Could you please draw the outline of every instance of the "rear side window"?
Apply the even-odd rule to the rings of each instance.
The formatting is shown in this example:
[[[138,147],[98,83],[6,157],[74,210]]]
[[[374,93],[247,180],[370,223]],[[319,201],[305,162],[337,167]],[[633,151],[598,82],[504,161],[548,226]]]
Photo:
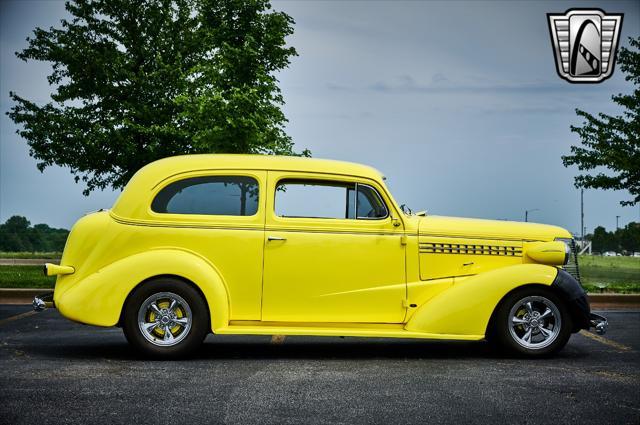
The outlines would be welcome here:
[[[159,192],[152,202],[151,209],[158,213],[185,214],[240,216],[248,216],[255,215],[258,209],[259,187],[255,178],[244,176],[204,176],[185,179],[169,184]]]

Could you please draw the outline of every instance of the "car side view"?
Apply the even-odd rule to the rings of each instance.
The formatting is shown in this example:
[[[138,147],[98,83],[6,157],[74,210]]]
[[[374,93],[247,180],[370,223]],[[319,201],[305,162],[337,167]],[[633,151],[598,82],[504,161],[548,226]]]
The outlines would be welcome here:
[[[537,224],[434,216],[404,212],[393,199],[380,172],[364,165],[320,159],[251,155],[187,155],[156,161],[137,171],[112,208],[85,215],[72,228],[59,265],[45,264],[45,274],[57,276],[54,293],[34,299],[34,308],[41,309],[50,300],[63,316],[78,322],[99,326],[121,326],[130,344],[146,354],[164,358],[182,357],[199,346],[207,334],[346,336],[488,341],[517,353],[532,356],[548,355],[564,347],[572,333],[595,326],[600,333],[606,331],[606,319],[591,313],[586,295],[581,286],[575,246],[570,233],[559,227]]]

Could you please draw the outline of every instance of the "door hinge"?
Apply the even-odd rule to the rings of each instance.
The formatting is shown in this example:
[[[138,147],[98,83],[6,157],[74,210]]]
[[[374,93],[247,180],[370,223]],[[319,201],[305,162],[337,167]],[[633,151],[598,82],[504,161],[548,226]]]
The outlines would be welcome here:
[[[406,245],[407,243],[407,236],[405,235],[401,235],[400,238],[401,245]]]

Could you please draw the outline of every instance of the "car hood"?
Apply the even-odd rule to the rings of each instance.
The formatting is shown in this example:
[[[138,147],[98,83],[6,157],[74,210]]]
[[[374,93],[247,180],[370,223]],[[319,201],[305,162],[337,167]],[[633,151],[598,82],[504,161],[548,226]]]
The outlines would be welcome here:
[[[419,219],[419,236],[442,236],[466,238],[499,239],[537,241],[549,241],[558,238],[572,238],[571,234],[566,230],[557,226],[534,223],[517,222],[440,216],[426,216]]]

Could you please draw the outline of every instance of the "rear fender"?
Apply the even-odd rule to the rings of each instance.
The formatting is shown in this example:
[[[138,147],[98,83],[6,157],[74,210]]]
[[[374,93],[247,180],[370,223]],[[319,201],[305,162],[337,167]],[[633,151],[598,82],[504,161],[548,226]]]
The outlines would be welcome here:
[[[54,291],[54,301],[61,314],[69,319],[83,323],[100,326],[113,326],[118,323],[125,302],[130,293],[140,284],[153,284],[153,277],[164,275],[174,275],[192,282],[203,294],[209,309],[212,330],[227,326],[229,319],[229,301],[224,281],[215,266],[200,256],[190,251],[175,249],[160,249],[143,252],[121,259],[74,283],[63,291]]]
[[[467,278],[460,281],[456,280],[453,285],[418,308],[404,328],[410,331],[436,334],[469,335],[484,337],[489,321],[494,310],[503,297],[515,288],[529,284],[540,284],[549,286],[553,283],[559,271],[554,267],[536,264],[519,264],[494,270]]]

